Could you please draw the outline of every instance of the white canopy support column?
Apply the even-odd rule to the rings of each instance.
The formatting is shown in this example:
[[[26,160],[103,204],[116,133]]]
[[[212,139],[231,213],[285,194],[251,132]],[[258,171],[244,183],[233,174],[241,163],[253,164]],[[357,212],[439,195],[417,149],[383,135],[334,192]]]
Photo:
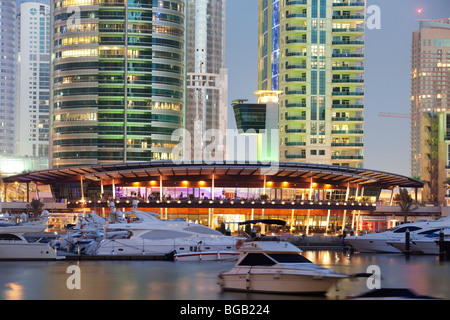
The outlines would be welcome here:
[[[215,176],[216,175],[212,174],[212,178],[211,193],[211,198],[214,202],[214,198],[215,184]]]
[[[345,201],[347,202],[349,197],[350,187],[350,183],[348,182],[346,194]]]
[[[81,200],[83,204],[85,202],[84,193],[83,178],[82,174],[80,177],[81,193]]]
[[[310,234],[309,233],[309,225],[310,213],[311,209],[308,209],[307,217],[306,222],[306,235]]]
[[[116,195],[115,184],[115,180],[113,177],[112,182],[112,192],[113,198],[115,201]]]
[[[291,216],[291,231],[290,229],[291,233],[294,227],[294,218],[295,220],[294,211],[296,209],[292,209]]]
[[[331,210],[329,208],[328,210],[326,224],[325,234],[327,232],[329,223]]]
[[[351,229],[354,230],[355,220],[356,210],[352,210],[352,218]]]
[[[37,181],[34,181],[35,185],[36,199],[40,200],[38,199],[40,199],[39,197],[39,193],[38,188]],[[6,202],[6,197],[5,200]],[[5,189],[6,191],[6,188]],[[5,193],[6,195],[6,192]]]
[[[347,210],[344,210],[343,218],[342,223],[342,231],[345,229],[346,225],[346,216]]]
[[[163,199],[163,188],[162,179],[162,175],[160,175],[160,181],[159,185],[160,191],[160,200],[162,203]]]
[[[263,190],[263,194],[266,195],[266,175],[264,175],[264,181]]]
[[[393,203],[394,193],[394,189],[396,188],[393,187],[391,192],[390,205],[391,207]]]

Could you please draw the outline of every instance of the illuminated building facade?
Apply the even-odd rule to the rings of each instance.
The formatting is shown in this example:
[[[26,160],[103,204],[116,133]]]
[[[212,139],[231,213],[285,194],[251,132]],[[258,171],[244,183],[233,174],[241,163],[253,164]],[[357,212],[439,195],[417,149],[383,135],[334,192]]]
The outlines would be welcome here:
[[[259,0],[258,90],[278,90],[282,92],[279,96],[280,161],[289,161],[319,163],[358,167],[363,167],[364,83],[364,46],[365,0],[286,0]]]
[[[13,155],[15,150],[15,146],[14,142],[15,136],[15,71],[16,59],[15,55],[16,39],[15,25],[16,13],[16,1],[10,0],[5,0],[0,2],[0,89],[0,155],[4,156]]]
[[[62,167],[73,165],[114,163],[145,161],[156,159],[170,159],[172,147],[171,135],[174,130],[182,127],[184,92],[184,0],[163,1],[83,0],[55,0],[53,14],[52,87],[51,107],[52,123],[51,166]]]
[[[428,21],[420,21],[420,28],[412,34],[411,89],[411,175],[426,182],[423,191],[423,200],[432,203],[442,203],[450,198],[447,180],[450,176],[450,98],[449,94],[450,64],[450,18],[440,20]]]
[[[50,6],[37,2],[27,2],[21,4],[17,18],[18,35],[17,48],[18,59],[17,68],[17,120],[17,135],[16,155],[22,156],[46,158],[48,163],[49,125],[49,97],[50,75]]]

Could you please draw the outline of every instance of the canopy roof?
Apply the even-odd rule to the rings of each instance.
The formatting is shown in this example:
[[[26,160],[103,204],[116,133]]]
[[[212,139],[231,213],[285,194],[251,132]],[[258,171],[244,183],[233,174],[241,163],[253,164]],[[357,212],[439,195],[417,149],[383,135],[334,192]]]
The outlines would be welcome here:
[[[338,184],[343,185],[349,183],[385,188],[402,187],[422,188],[424,183],[420,181],[401,175],[369,169],[320,164],[289,162],[253,162],[245,161],[199,162],[149,161],[151,162],[127,163],[77,166],[29,172],[4,178],[4,183],[12,183],[17,182],[21,183],[36,182],[42,184],[50,184],[61,183],[83,179],[95,182],[114,179],[130,181],[141,181],[145,179],[154,179],[161,176],[165,178],[169,177],[174,178],[186,176],[194,178],[198,176],[210,176],[215,175],[217,179],[226,177],[246,181],[259,179],[263,176],[272,179],[277,178],[289,180],[300,180],[307,181],[311,179],[316,180],[327,181],[331,184]]]

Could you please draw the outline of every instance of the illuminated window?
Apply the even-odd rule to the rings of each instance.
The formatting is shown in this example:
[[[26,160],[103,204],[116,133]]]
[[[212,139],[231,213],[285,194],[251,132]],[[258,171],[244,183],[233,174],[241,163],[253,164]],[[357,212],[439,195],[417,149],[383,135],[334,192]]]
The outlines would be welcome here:
[[[98,49],[79,49],[77,50],[70,50],[62,51],[61,53],[61,57],[63,58],[82,57],[93,56],[97,56],[98,54]]]
[[[66,38],[61,40],[61,45],[65,46],[66,45],[76,45],[83,44],[98,43],[98,36],[85,36],[87,37],[82,37]]]

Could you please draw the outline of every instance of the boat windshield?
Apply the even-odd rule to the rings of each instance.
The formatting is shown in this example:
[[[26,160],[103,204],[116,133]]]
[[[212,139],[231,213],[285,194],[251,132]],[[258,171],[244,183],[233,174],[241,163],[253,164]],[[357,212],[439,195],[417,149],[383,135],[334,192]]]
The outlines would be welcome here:
[[[397,228],[392,230],[394,234],[395,233],[405,233],[408,229],[411,232],[421,230],[422,228],[414,226],[405,226],[401,227],[397,227]]]
[[[275,260],[280,263],[312,263],[312,262],[303,256],[299,254],[269,254],[269,256]]]

